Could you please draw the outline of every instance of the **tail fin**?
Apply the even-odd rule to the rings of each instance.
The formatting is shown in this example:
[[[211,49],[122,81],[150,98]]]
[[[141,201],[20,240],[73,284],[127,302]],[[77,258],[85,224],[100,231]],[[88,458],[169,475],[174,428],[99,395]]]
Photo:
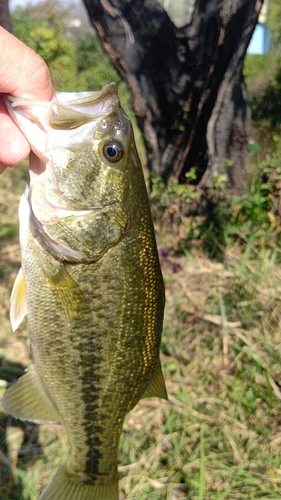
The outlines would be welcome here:
[[[116,478],[105,484],[88,484],[75,482],[71,480],[67,473],[65,465],[62,465],[59,469],[51,482],[44,490],[38,500],[119,500],[118,491],[118,479]]]

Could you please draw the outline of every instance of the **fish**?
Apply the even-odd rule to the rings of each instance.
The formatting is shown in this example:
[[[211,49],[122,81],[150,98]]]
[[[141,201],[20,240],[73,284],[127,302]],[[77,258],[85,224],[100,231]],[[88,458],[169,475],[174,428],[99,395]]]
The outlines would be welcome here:
[[[27,315],[33,363],[22,377],[5,391],[2,404],[5,410],[17,418],[38,423],[61,422],[65,427],[69,445],[69,455],[40,495],[40,500],[118,500],[118,447],[124,419],[142,397],[156,397],[168,399],[159,356],[165,296],[147,191],[130,121],[121,107],[116,84],[111,82],[99,91],[74,93],[58,93],[52,102],[41,102],[7,96],[6,101],[7,108],[31,145],[30,166],[30,180],[19,204],[21,267],[14,284],[11,296],[10,320],[14,332]]]

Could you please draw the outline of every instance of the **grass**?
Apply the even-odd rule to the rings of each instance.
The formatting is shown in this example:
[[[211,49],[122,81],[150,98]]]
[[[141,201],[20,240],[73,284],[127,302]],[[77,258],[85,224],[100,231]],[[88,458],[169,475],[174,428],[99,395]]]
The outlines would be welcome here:
[[[120,486],[120,500],[252,500],[261,499],[276,500],[281,497],[281,369],[280,360],[281,338],[281,286],[280,253],[270,229],[270,245],[265,245],[266,237],[229,239],[221,262],[210,260],[201,249],[200,240],[195,239],[186,245],[186,233],[195,222],[187,217],[178,224],[155,221],[167,296],[161,356],[169,397],[168,403],[156,399],[142,400],[127,417],[121,439],[119,458]],[[35,500],[67,454],[67,440],[62,426],[28,424],[12,419],[2,409],[0,416],[0,500]],[[4,391],[7,383],[16,379],[30,362],[28,332],[26,323],[12,335],[8,317],[10,291],[20,263],[17,233],[17,205],[26,177],[24,167],[5,172],[0,179],[1,220],[0,231],[0,310],[1,318],[0,341],[0,396]]]

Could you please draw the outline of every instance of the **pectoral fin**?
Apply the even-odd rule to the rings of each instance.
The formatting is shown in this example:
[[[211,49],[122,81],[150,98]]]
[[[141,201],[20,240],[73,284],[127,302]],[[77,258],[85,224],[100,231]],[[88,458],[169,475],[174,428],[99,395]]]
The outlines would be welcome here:
[[[152,397],[156,397],[164,399],[168,399],[165,383],[160,363],[160,360],[154,375],[151,380],[150,383],[143,393],[142,398]]]
[[[61,420],[61,416],[55,408],[45,392],[38,376],[36,373],[34,366],[31,366],[25,374],[13,385],[6,391],[3,397],[2,404],[4,409],[15,417],[24,420],[32,421],[37,423],[52,422],[56,422]]]
[[[44,273],[46,282],[49,287],[53,297],[57,305],[59,311],[63,314],[65,318],[71,321],[77,318],[81,318],[87,314],[89,310],[89,306],[83,294],[78,285],[68,273],[64,264],[60,264],[50,275]]]
[[[26,283],[21,267],[14,282],[11,296],[10,319],[12,330],[15,331],[19,326],[27,313],[26,285]]]

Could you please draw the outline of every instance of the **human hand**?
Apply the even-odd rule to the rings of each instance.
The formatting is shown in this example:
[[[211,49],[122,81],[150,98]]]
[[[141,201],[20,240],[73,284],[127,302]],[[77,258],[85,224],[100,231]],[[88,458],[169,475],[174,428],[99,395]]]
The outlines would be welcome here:
[[[10,94],[16,97],[26,98],[46,101],[50,101],[55,95],[48,69],[43,59],[23,43],[0,26],[0,145],[0,174],[8,166],[15,166],[27,157],[30,151],[30,145],[18,127],[10,116],[4,103],[3,94]]]

